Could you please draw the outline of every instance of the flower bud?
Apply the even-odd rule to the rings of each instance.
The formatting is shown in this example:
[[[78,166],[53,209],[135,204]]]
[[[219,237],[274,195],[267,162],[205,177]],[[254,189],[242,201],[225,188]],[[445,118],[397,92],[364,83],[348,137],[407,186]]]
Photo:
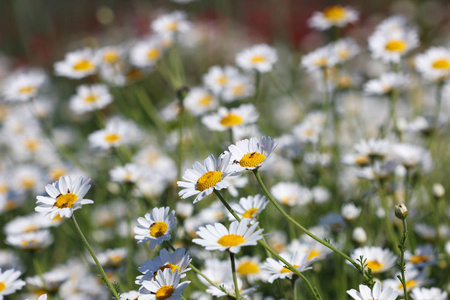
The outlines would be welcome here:
[[[407,206],[401,203],[396,205],[395,206],[395,216],[400,219],[404,220],[407,216],[408,215],[408,211]]]
[[[354,229],[352,234],[352,238],[356,243],[361,244],[365,243],[367,240],[367,235],[365,231],[362,227],[358,227]]]
[[[438,199],[442,198],[445,194],[445,190],[441,183],[437,183],[433,185],[433,194],[434,198]]]

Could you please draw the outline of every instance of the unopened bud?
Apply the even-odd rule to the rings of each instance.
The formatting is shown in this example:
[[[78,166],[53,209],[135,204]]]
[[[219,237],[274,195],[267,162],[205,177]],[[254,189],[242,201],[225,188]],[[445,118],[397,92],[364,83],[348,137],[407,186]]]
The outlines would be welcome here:
[[[361,244],[365,243],[367,240],[367,235],[365,231],[362,227],[358,227],[354,229],[352,234],[352,238],[356,243]]]
[[[408,211],[407,206],[401,203],[396,205],[395,206],[395,216],[400,219],[404,220],[407,216],[408,215]]]
[[[441,183],[437,183],[433,185],[433,195],[436,199],[440,199],[441,198],[445,195],[445,190]]]

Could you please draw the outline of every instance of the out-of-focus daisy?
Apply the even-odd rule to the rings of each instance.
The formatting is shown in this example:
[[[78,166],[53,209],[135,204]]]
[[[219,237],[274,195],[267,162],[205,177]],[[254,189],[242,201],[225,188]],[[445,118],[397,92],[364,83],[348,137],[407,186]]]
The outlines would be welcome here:
[[[236,64],[243,69],[249,71],[256,71],[262,73],[270,72],[273,68],[274,63],[278,60],[277,53],[275,49],[265,44],[259,44],[243,50],[236,55]]]
[[[120,300],[138,300],[140,298],[141,294],[137,291],[128,291],[130,292],[122,293],[120,295]]]
[[[392,268],[397,260],[397,257],[388,249],[383,249],[380,247],[364,247],[362,248],[358,248],[353,251],[351,255],[351,258],[356,261],[361,256],[367,260],[365,266],[371,269],[373,274],[376,274],[384,272]]]
[[[103,84],[89,85],[82,85],[77,88],[77,94],[71,97],[70,102],[70,108],[75,112],[79,114],[100,109],[102,109],[112,102],[112,97],[108,90],[107,86]]]
[[[35,97],[38,93],[39,89],[46,80],[46,75],[41,71],[35,70],[31,70],[27,72],[23,72],[11,75],[5,82],[4,84],[2,93],[5,99],[11,101],[26,101],[31,99]]]
[[[296,239],[291,242],[287,247],[288,251],[292,253],[296,252],[301,252],[309,254],[307,258],[308,260],[314,258],[318,261],[325,259],[328,255],[332,253],[332,250],[314,240],[308,236],[304,235],[300,239]]]
[[[412,291],[410,295],[410,297],[414,300],[447,300],[448,294],[446,291],[443,291],[437,287],[425,288],[415,287]]]
[[[110,170],[110,176],[112,181],[118,182],[122,182],[135,183],[142,177],[144,172],[143,168],[137,165],[138,164],[128,163],[123,166],[119,166],[114,168]]]
[[[359,216],[361,212],[362,208],[358,207],[352,203],[348,203],[343,205],[342,204],[341,213],[341,214],[346,221],[349,222],[356,220]]]
[[[85,180],[81,177],[74,179],[68,176],[63,176],[57,181],[51,184],[46,185],[45,190],[49,196],[36,196],[37,201],[35,210],[46,215],[50,215],[51,220],[57,216],[68,218],[72,216],[74,210],[80,209],[82,205],[95,203],[91,200],[83,198],[90,189],[90,179]]]
[[[176,269],[173,273],[169,268],[164,270],[158,270],[157,275],[155,279],[150,281],[143,281],[141,287],[139,291],[142,294],[139,298],[139,300],[181,300],[182,298],[181,293],[182,295],[183,290],[191,281],[185,281],[180,283],[180,275]]]
[[[372,291],[368,286],[364,285],[359,285],[359,291],[354,289],[346,291],[353,299],[358,300],[375,300],[373,299],[382,300],[396,300],[399,294],[391,288],[389,287],[382,289],[380,283],[376,282]]]
[[[109,67],[114,66],[121,62],[123,59],[124,54],[125,50],[123,47],[117,46],[108,46],[100,49],[96,51],[96,56],[99,62],[100,63],[104,66],[105,66]]]
[[[285,205],[292,207],[298,205],[304,205],[312,201],[312,196],[310,190],[304,187],[297,183],[289,182],[280,182],[271,187],[271,193],[275,199],[279,201]]]
[[[255,87],[253,78],[249,76],[244,75],[240,75],[234,77],[229,80],[223,91],[221,96],[225,102],[231,102],[237,100],[242,99],[253,96],[255,92]]]
[[[416,269],[410,265],[407,265],[405,272],[405,283],[407,292],[410,292],[413,288],[420,287],[428,283],[428,281],[426,278],[426,272]],[[404,295],[404,291],[402,283],[400,283],[397,276],[401,275],[399,271],[395,276],[395,277],[391,279],[387,279],[382,282],[385,287],[391,287],[395,291],[397,291],[400,295]]]
[[[433,247],[431,244],[424,244],[426,245],[421,245],[417,247],[414,251],[414,255],[410,250],[405,250],[405,261],[414,265],[418,267],[422,267],[431,265],[436,263],[436,258]]]
[[[263,263],[262,270],[267,273],[269,283],[273,283],[277,278],[283,279],[287,278],[291,279],[294,274],[290,269],[286,268],[286,265],[280,261],[276,260],[272,258],[269,258]],[[293,266],[300,272],[312,269],[311,265],[315,262],[316,258],[308,259],[309,253],[304,253],[296,251],[291,253],[282,253],[279,255]]]
[[[140,224],[134,227],[135,237],[138,241],[138,244],[141,244],[150,241],[150,248],[153,249],[159,244],[166,240],[170,240],[171,236],[171,232],[175,226],[176,220],[175,215],[175,211],[171,211],[169,215],[170,207],[162,207],[160,208],[154,207],[151,214],[147,213],[144,218],[140,217],[137,221]]]
[[[134,65],[140,68],[144,68],[153,66],[160,58],[163,53],[163,49],[160,39],[151,39],[140,41],[130,49],[130,62]]]
[[[162,249],[157,257],[152,260],[148,260],[137,269],[145,275],[137,277],[136,284],[141,284],[142,281],[151,280],[155,279],[159,270],[169,269],[174,273],[176,269],[180,275],[180,278],[184,278],[189,270],[192,270],[187,266],[190,264],[191,260],[189,252],[182,248],[177,248],[173,253],[169,253],[166,249]]]
[[[47,247],[53,243],[53,237],[49,230],[39,230],[41,231],[36,231],[15,235],[9,235],[6,239],[6,243],[12,246],[23,250],[30,251],[34,251],[42,249]]]
[[[404,167],[408,169],[416,167],[421,167],[422,171],[427,172],[431,171],[432,167],[432,160],[430,152],[424,148],[418,146],[407,144],[395,144],[391,146],[391,150],[394,158],[400,162]]]
[[[97,256],[98,260],[103,267],[118,267],[124,264],[125,261],[127,257],[128,252],[126,248],[118,248],[116,249],[108,249],[105,251],[97,254]]]
[[[91,49],[83,49],[72,52],[67,53],[63,61],[56,62],[54,66],[56,75],[61,76],[78,79],[94,74],[97,70],[98,64],[96,57]]]
[[[352,240],[359,244],[364,244],[367,240],[367,235],[365,230],[361,227],[355,227],[352,233]]]
[[[258,258],[255,257],[245,256],[236,261],[236,271],[238,276],[245,277],[251,285],[254,281],[260,280],[264,280],[266,276],[265,275],[262,271],[261,268],[262,267],[261,263]]]
[[[18,290],[22,289],[26,284],[23,280],[19,279],[21,272],[13,269],[10,269],[3,271],[0,268],[0,299],[4,299],[4,296],[9,295],[14,293]]]
[[[386,156],[389,150],[390,142],[384,139],[382,139],[371,138],[367,140],[363,140],[356,144],[355,144],[354,148],[358,154],[362,154],[367,156],[371,158],[382,158]]]
[[[218,108],[219,102],[215,96],[205,89],[198,87],[193,87],[188,93],[184,99],[183,103],[186,109],[195,116],[201,115],[208,111]]]
[[[48,298],[47,294],[42,294],[42,296],[41,294],[37,300],[47,300],[47,296]],[[27,299],[25,300],[30,300],[28,299]],[[31,300],[33,300],[32,298]]]
[[[373,79],[366,82],[363,88],[365,93],[375,95],[385,95],[390,93],[394,90],[400,90],[405,88],[409,82],[409,76],[405,74],[400,73],[396,73],[388,72],[390,73],[385,73],[381,75],[379,79]]]
[[[273,152],[276,147],[276,141],[268,137],[262,136],[260,140],[255,137],[239,141],[234,145],[229,145],[229,150],[231,154],[231,159],[233,167],[236,167],[237,171],[250,170],[256,169],[262,166],[265,161],[269,159]]]
[[[318,11],[313,13],[312,17],[308,21],[308,25],[312,28],[323,31],[328,29],[334,26],[339,27],[343,27],[358,20],[358,12],[352,8],[347,6],[344,7],[339,5],[326,7],[323,11]]]
[[[28,216],[17,217],[11,221],[5,224],[3,229],[6,235],[10,235],[19,234],[35,231],[46,228],[50,227],[50,222],[46,218],[42,218],[42,215],[36,213]]]
[[[211,130],[220,131],[224,131],[233,127],[242,126],[256,122],[259,116],[254,105],[250,104],[244,104],[236,108],[232,108],[229,110],[224,107],[220,107],[217,113],[209,115],[204,116],[201,122]]]
[[[418,235],[424,239],[429,242],[433,242],[436,239],[437,235],[437,231],[435,227],[424,223],[418,223],[414,224],[414,230]]]
[[[193,239],[193,242],[202,246],[208,251],[216,250],[223,251],[227,250],[233,253],[238,253],[241,247],[246,246],[256,245],[258,240],[262,238],[263,229],[256,230],[259,223],[255,222],[252,226],[248,227],[250,220],[245,218],[239,222],[237,221],[231,222],[229,231],[222,223],[216,223],[213,225],[208,225],[205,227],[200,227],[196,234],[201,238]]]
[[[353,39],[349,38],[345,38],[339,40],[332,44],[333,51],[335,52],[334,56],[336,57],[338,62],[341,63],[345,62],[351,59],[357,55],[360,51],[360,48]]]
[[[50,271],[42,274],[42,276],[36,275],[32,277],[27,277],[26,282],[30,285],[42,291],[43,290],[50,293],[56,293],[64,282],[68,280],[71,276],[67,269],[62,267],[58,267]]]
[[[178,181],[177,183],[179,187],[184,188],[179,192],[179,196],[184,199],[197,195],[194,201],[194,204],[210,194],[215,190],[220,190],[228,187],[228,181],[224,180],[227,176],[233,173],[229,168],[229,164],[231,156],[227,151],[226,153],[220,155],[216,160],[212,154],[205,159],[203,164],[196,162],[193,165],[193,169],[186,170],[182,178],[185,181]]]
[[[223,90],[230,80],[239,75],[238,71],[235,67],[229,66],[222,67],[218,66],[212,66],[208,71],[203,77],[203,81],[206,87],[212,90],[216,95],[220,95]]]
[[[303,56],[301,62],[301,66],[305,68],[308,72],[312,72],[318,70],[330,68],[334,66],[338,63],[338,53],[334,51],[333,45],[328,45],[317,49]]]
[[[268,200],[267,202],[265,196],[256,195],[254,196],[242,197],[238,203],[234,203],[230,204],[233,209],[237,215],[241,218],[248,218],[254,222],[256,218],[265,208],[269,202]],[[234,218],[230,213],[229,218],[230,221],[234,221]]]
[[[137,141],[140,134],[139,131],[134,123],[130,121],[123,120],[119,118],[114,118],[108,121],[104,129],[98,130],[92,133],[88,136],[88,140],[92,147],[101,149],[106,150],[115,147],[132,143]]]
[[[152,22],[151,27],[155,32],[164,36],[167,35],[173,35],[183,33],[185,33],[190,30],[191,26],[190,22],[186,21],[186,14],[180,11],[176,11],[171,13],[162,15],[160,16]]]
[[[448,78],[450,74],[450,50],[446,48],[442,47],[432,47],[422,54],[417,55],[415,59],[415,65],[416,69],[420,72],[423,77],[429,80],[436,80],[434,81],[444,80]]]

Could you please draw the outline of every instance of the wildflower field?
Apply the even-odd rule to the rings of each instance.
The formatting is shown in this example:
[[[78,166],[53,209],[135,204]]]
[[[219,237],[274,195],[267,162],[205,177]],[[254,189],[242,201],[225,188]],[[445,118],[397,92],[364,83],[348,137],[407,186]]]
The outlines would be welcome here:
[[[359,300],[446,300],[450,291],[450,209],[446,192],[450,187],[450,21],[450,4],[445,1],[356,1],[220,0],[111,1],[3,0],[0,15],[0,267],[0,299],[59,300],[242,299]]]

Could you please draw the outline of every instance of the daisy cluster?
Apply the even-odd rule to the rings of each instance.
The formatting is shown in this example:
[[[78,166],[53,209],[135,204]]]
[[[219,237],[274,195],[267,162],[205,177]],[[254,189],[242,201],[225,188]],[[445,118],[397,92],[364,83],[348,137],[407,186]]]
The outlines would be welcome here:
[[[424,21],[410,14],[370,18],[346,5],[333,5],[313,13],[305,23],[311,31],[297,49],[283,42],[269,44],[253,38],[246,27],[238,23],[227,29],[194,13],[205,1],[173,0],[171,5],[184,8],[188,11],[154,12],[145,34],[135,36],[119,31],[113,43],[106,34],[95,38],[94,48],[75,41],[70,45],[84,45],[55,58],[50,68],[19,67],[0,59],[0,155],[0,207],[3,246],[0,252],[0,299],[79,299],[162,300],[233,298],[240,299],[268,299],[446,300],[449,292],[450,212],[447,199],[449,150],[450,50],[445,36],[435,38]]]

